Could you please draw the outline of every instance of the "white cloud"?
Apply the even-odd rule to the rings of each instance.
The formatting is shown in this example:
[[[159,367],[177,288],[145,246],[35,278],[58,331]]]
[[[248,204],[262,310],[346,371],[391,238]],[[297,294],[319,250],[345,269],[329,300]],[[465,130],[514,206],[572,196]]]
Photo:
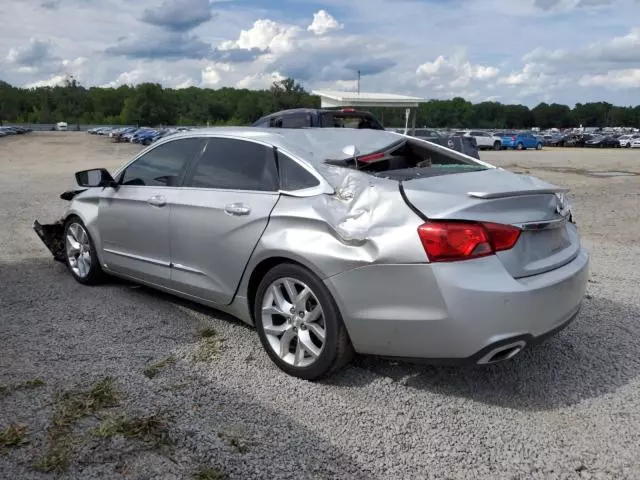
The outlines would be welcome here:
[[[473,82],[485,82],[497,76],[500,70],[496,67],[487,65],[473,64],[468,60],[464,52],[460,52],[450,58],[441,55],[431,62],[426,62],[418,66],[416,73],[418,80],[418,85],[425,86],[434,86],[439,87],[439,90],[444,90],[446,85],[454,91],[464,89]]]
[[[606,87],[616,89],[640,88],[640,69],[628,69],[609,72],[605,74],[595,75],[586,75],[581,78],[579,82],[580,86],[587,86]]]
[[[231,65],[224,63],[212,63],[204,68],[201,73],[201,85],[204,87],[214,87],[219,86],[222,81],[223,75],[226,72],[230,72],[234,69]]]
[[[260,73],[244,77],[244,78],[237,82],[235,86],[238,88],[257,89],[266,89],[270,87],[274,82],[283,80],[286,77],[277,72],[272,72],[270,73]]]
[[[56,75],[49,78],[30,83],[24,86],[27,88],[50,87],[64,85],[68,77],[65,75]]]
[[[333,30],[338,30],[344,28],[343,24],[338,23],[338,21],[324,10],[320,10],[314,14],[312,23],[307,27],[307,30],[312,32],[316,35],[320,36],[325,34]]]
[[[268,19],[262,19],[255,21],[250,29],[241,31],[238,39],[234,41],[225,41],[220,44],[218,48],[222,50],[239,49],[254,49],[267,50],[275,54],[281,54],[290,51],[294,48],[295,41],[301,32],[300,28],[296,26],[282,24]]]

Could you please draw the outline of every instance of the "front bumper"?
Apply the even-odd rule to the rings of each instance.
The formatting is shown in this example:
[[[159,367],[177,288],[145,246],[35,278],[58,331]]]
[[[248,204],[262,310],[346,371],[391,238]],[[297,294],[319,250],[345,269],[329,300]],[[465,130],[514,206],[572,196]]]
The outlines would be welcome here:
[[[58,261],[65,262],[65,251],[63,235],[64,227],[64,223],[61,221],[51,224],[41,224],[36,220],[33,225],[33,229],[45,245],[53,255],[54,259]]]
[[[505,346],[518,345],[515,353],[545,338],[568,324],[578,313],[585,293],[588,276],[589,258],[586,250],[581,250],[577,257],[569,263],[552,271],[516,280],[506,271],[497,257],[492,256],[464,262],[431,264],[375,265],[355,269],[336,275],[325,280],[340,309],[355,350],[359,353],[402,358],[425,359],[432,363],[486,363],[487,355]]]

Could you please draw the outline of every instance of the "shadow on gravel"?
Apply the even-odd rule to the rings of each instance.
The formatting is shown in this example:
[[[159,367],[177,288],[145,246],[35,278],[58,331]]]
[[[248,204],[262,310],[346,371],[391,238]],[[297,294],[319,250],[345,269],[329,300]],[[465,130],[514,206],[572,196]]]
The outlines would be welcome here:
[[[400,363],[371,357],[359,357],[354,364],[372,373],[374,377],[346,373],[328,381],[337,385],[350,386],[369,383],[379,376],[389,377],[407,387],[439,394],[463,397],[489,404],[524,410],[546,410],[575,404],[588,399],[611,393],[640,375],[640,312],[636,307],[611,301],[605,298],[594,297],[586,300],[580,315],[569,327],[544,343],[524,352],[513,360],[488,366],[444,367]]]
[[[151,379],[142,374],[148,359],[158,359],[193,342],[196,326],[180,307],[200,308],[191,303],[144,288],[129,290],[126,282],[115,281],[99,287],[84,287],[77,284],[59,263],[39,258],[0,264],[0,338],[5,355],[0,355],[0,385],[18,382],[36,375],[46,380],[46,387],[25,393],[13,393],[1,399],[3,419],[27,424],[30,443],[5,455],[0,455],[0,470],[10,478],[42,478],[31,467],[33,460],[41,454],[47,428],[51,422],[54,391],[90,384],[107,374],[113,376],[122,399],[121,405],[103,413],[109,417],[126,412],[140,413],[167,412],[171,447],[165,452],[127,438],[101,439],[89,433],[93,420],[77,425],[73,433],[75,441],[68,472],[55,478],[192,478],[193,473],[203,467],[218,469],[232,479],[261,478],[350,478],[357,479],[374,478],[369,468],[343,452],[313,429],[291,418],[285,403],[281,411],[245,393],[242,386],[261,372],[231,352],[212,363],[193,363],[185,358]],[[202,307],[202,311],[220,319],[219,312]]]

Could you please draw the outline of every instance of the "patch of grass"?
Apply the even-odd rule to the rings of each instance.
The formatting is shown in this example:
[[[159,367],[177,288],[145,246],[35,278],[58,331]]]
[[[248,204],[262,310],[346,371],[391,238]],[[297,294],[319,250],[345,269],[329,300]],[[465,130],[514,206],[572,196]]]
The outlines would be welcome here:
[[[245,438],[245,436],[239,431],[226,430],[228,431],[222,431],[218,433],[219,438],[225,440],[233,449],[239,453],[243,453],[247,452],[252,444],[252,442]]]
[[[16,448],[28,443],[26,436],[27,429],[26,425],[20,424],[11,424],[0,431],[0,452],[8,448]]]
[[[180,382],[163,387],[164,390],[173,391],[175,391],[180,390],[189,386],[189,382]]]
[[[207,362],[213,360],[218,354],[220,350],[220,344],[222,339],[219,338],[216,331],[211,328],[204,328],[200,333],[200,340],[198,344],[197,349],[193,355],[193,360],[197,362]]]
[[[0,397],[4,396],[17,391],[29,390],[40,387],[45,385],[45,382],[40,378],[35,378],[24,382],[19,384],[11,385],[0,386]]]
[[[115,387],[115,380],[111,377],[106,377],[101,380],[92,384],[89,390],[71,390],[63,392],[57,399],[56,411],[53,416],[49,431],[45,453],[34,462],[34,467],[38,470],[45,473],[54,472],[61,473],[68,469],[73,446],[73,426],[77,420],[94,413],[101,409],[118,405],[119,395]]]
[[[157,362],[151,364],[146,367],[143,372],[146,377],[151,379],[158,375],[159,372],[165,368],[172,365],[176,363],[177,360],[175,356],[171,355]]]
[[[218,334],[217,333],[213,328],[206,328],[200,331],[200,337],[203,338],[209,338],[214,337]]]
[[[72,449],[72,440],[70,435],[65,433],[51,435],[45,453],[35,461],[34,468],[40,472],[49,473],[53,472],[60,473],[65,472],[69,466]]]
[[[58,401],[58,408],[54,416],[53,421],[54,425],[61,426],[69,425],[80,419],[101,409],[118,405],[119,395],[115,387],[113,377],[105,377],[105,378],[93,384],[89,391],[75,390],[63,392]]]
[[[168,424],[162,415],[156,413],[148,416],[134,417],[129,417],[125,415],[109,418],[102,422],[98,427],[94,428],[91,432],[95,435],[102,438],[110,438],[118,435],[151,443],[157,446],[170,443],[168,428]]]
[[[223,480],[227,478],[226,474],[216,468],[207,467],[203,467],[195,473],[194,472],[193,478],[197,480]]]

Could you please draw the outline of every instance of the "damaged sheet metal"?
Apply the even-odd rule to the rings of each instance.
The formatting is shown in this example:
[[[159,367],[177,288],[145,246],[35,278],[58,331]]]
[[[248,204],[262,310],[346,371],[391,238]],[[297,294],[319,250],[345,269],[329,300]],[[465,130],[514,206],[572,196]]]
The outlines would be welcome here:
[[[52,224],[40,224],[36,219],[33,226],[34,230],[53,255],[54,259],[58,261],[65,262],[65,247],[63,235],[64,233],[64,224],[62,220],[60,220]]]

